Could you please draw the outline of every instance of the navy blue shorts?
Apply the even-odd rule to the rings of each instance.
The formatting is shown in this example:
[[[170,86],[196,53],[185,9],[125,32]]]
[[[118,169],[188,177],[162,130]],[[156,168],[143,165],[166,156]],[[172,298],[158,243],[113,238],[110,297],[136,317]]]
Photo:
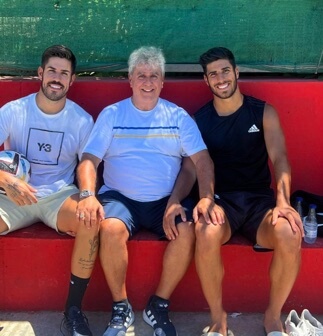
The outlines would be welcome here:
[[[242,233],[243,235],[254,243],[256,243],[256,237],[258,228],[264,218],[265,215],[269,210],[274,208],[276,204],[274,193],[272,189],[263,189],[265,190],[246,192],[248,191],[230,192],[223,192],[215,195],[215,202],[223,208],[228,219],[233,234],[238,231]]]
[[[130,236],[132,236],[142,228],[144,228],[157,234],[160,239],[166,238],[163,228],[163,218],[169,197],[166,197],[159,200],[148,202],[141,202],[130,199],[118,192],[113,190],[111,190],[97,196],[104,208],[105,214],[105,218],[116,218],[124,222],[129,232]],[[181,203],[185,210],[188,221],[192,221],[193,216],[194,200],[190,198],[186,198]],[[181,217],[179,215],[174,219],[176,224],[182,222]]]

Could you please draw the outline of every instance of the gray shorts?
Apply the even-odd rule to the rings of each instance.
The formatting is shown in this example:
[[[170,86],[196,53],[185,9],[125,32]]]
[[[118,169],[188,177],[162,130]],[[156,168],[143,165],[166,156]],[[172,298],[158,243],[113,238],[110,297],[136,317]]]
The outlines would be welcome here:
[[[0,215],[9,228],[9,230],[2,233],[0,235],[4,235],[10,232],[30,226],[30,225],[38,222],[42,222],[58,232],[57,223],[57,216],[60,209],[65,200],[72,195],[80,193],[78,189],[75,185],[70,185],[65,187],[64,187],[59,191],[46,197],[39,198],[37,203],[31,205],[19,206],[13,203],[6,195],[0,194]]]

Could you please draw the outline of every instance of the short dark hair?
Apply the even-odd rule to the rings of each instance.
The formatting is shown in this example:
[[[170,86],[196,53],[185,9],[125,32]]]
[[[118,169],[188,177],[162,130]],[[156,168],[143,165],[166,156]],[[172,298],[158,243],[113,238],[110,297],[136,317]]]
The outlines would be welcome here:
[[[77,63],[76,58],[72,51],[70,49],[63,45],[54,45],[49,47],[43,52],[41,60],[41,67],[44,69],[46,65],[51,57],[57,57],[69,60],[71,62],[72,74],[75,74],[76,64]]]
[[[205,75],[206,73],[206,68],[208,64],[221,59],[225,59],[229,61],[233,68],[235,70],[236,66],[235,58],[232,52],[228,49],[224,47],[215,47],[210,49],[201,55],[199,59],[199,63],[202,67]]]

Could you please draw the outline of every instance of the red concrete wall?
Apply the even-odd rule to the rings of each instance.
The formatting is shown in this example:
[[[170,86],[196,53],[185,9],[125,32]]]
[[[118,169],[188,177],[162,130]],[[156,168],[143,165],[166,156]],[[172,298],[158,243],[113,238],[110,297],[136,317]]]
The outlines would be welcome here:
[[[59,235],[52,230],[40,224],[36,224],[26,229],[17,231],[5,237],[0,237],[0,310],[16,311],[41,310],[63,310],[67,295],[70,272],[70,258],[73,246],[73,238]],[[225,270],[225,275],[223,287],[223,298],[225,309],[230,312],[263,312],[268,303],[269,285],[268,269],[273,252],[254,252],[250,244],[243,238],[238,236],[222,247],[222,253]],[[142,310],[150,296],[156,289],[160,276],[163,254],[167,245],[167,241],[158,241],[150,236],[137,235],[135,239],[128,242],[129,256],[129,263],[127,279],[128,296],[135,310]],[[285,312],[295,309],[300,312],[305,306],[313,313],[322,314],[323,291],[321,290],[323,281],[323,239],[319,239],[314,245],[303,244],[301,271],[293,289],[284,307]],[[176,311],[208,311],[208,306],[204,298],[193,261],[189,269],[171,297],[171,310]],[[84,301],[83,308],[87,310],[98,311],[110,311],[112,302],[111,294],[106,284],[101,266],[97,261]]]
[[[38,224],[24,230],[20,230],[0,239],[0,310],[62,310],[66,299],[70,269],[70,257],[73,245],[73,239],[59,234]],[[314,193],[323,194],[323,137],[322,133],[323,117],[323,82],[312,80],[241,80],[240,84],[242,92],[267,100],[277,108],[286,137],[286,141],[293,174],[293,190],[304,189]],[[223,247],[222,252],[226,271],[223,289],[224,306],[228,311],[261,312],[265,309],[268,299],[268,268],[272,253],[256,253],[244,239],[237,237]],[[161,269],[162,257],[167,243],[141,236],[129,242],[128,295],[135,309],[143,309],[148,298],[156,289]],[[322,313],[323,293],[321,289],[323,281],[323,239],[319,239],[314,246],[305,245],[302,254],[302,268],[294,288],[285,305],[284,310],[309,308],[313,313]],[[131,92],[127,80],[85,80],[81,79],[72,86],[69,96],[96,117],[104,106],[129,96]],[[211,98],[211,94],[202,80],[167,80],[161,96],[182,106],[192,113]],[[171,309],[181,311],[203,311],[209,309],[203,296],[193,262],[187,273],[173,294]],[[84,309],[93,310],[111,310],[111,296],[104,279],[101,267],[97,264],[84,301]],[[32,80],[1,80],[0,85],[0,106],[9,101],[39,90],[39,82]]]

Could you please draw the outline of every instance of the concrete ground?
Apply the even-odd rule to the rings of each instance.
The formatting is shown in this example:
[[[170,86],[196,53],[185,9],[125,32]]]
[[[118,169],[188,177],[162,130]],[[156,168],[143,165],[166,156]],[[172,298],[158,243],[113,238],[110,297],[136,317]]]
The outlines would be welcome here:
[[[60,329],[60,325],[62,318],[62,312],[43,311],[39,312],[0,312],[0,336],[62,336]],[[170,316],[178,331],[178,336],[201,336],[203,330],[208,324],[209,313],[175,312],[171,312]],[[233,333],[234,336],[265,336],[262,324],[262,314],[251,314],[229,313],[228,322],[229,328]],[[86,312],[86,316],[88,317],[93,336],[102,336],[110,316],[110,312]],[[127,336],[153,336],[153,329],[142,320],[142,313],[138,311],[136,314],[135,324],[128,329]],[[282,321],[286,318],[285,314]],[[321,321],[320,317],[315,316]]]

